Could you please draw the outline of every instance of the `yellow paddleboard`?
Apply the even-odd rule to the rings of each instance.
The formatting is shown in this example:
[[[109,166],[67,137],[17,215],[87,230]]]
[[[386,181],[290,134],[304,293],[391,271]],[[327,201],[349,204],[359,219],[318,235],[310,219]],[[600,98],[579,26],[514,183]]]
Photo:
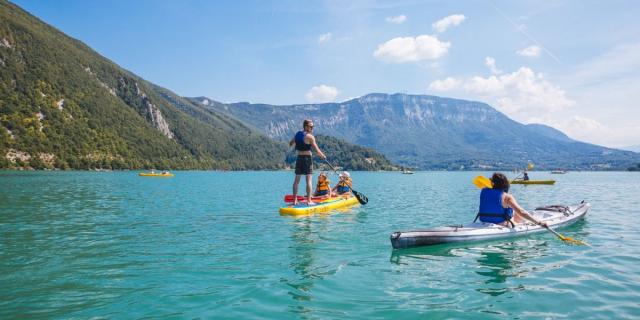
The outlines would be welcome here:
[[[343,208],[355,205],[359,203],[355,196],[349,195],[351,196],[343,196],[333,197],[325,200],[321,202],[315,203],[314,205],[308,206],[304,203],[300,203],[296,206],[290,205],[283,207],[279,209],[280,214],[285,215],[308,215],[318,213],[325,213],[331,211],[335,209]]]

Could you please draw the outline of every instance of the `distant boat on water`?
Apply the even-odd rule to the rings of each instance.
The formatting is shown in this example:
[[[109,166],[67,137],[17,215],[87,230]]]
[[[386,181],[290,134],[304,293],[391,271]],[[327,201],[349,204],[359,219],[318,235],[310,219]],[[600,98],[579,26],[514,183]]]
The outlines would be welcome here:
[[[549,173],[554,174],[564,174],[568,172],[565,170],[554,170]]]
[[[169,171],[165,170],[161,172],[156,172],[155,170],[151,170],[151,172],[141,172],[137,175],[144,177],[174,177],[174,174],[170,173]]]

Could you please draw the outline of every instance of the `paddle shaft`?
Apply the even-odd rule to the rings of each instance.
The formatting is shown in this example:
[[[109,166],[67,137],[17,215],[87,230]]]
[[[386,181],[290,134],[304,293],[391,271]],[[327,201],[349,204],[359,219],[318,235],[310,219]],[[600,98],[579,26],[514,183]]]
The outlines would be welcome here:
[[[336,174],[339,175],[339,173],[337,171],[327,159],[323,159]]]
[[[560,234],[549,227],[547,225],[545,228],[549,231],[555,235],[559,238],[564,240],[565,237]]]

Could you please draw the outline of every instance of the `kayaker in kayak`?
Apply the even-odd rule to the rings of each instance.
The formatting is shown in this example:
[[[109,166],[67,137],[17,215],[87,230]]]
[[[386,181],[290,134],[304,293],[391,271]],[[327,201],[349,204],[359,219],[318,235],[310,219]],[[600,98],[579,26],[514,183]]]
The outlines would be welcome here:
[[[523,175],[523,179],[521,180],[528,181],[529,179],[529,177],[527,172],[525,171]]]
[[[326,173],[322,172],[323,173],[320,173],[314,194],[315,197],[319,197],[328,198],[330,197],[331,193],[330,181],[329,181]]]
[[[493,173],[491,180],[493,188],[483,188],[480,195],[480,202],[479,211],[474,221],[478,220],[485,222],[514,227],[517,224],[524,223],[526,219],[545,227],[547,226],[545,222],[541,222],[534,218],[524,209],[518,204],[514,196],[508,193],[510,185],[509,181],[505,175],[501,173]]]
[[[315,138],[311,133],[314,125],[312,119],[305,119],[303,122],[303,130],[297,132],[295,136],[290,140],[289,147],[294,145],[297,152],[297,157],[295,171],[295,177],[293,185],[293,192],[294,206],[298,204],[297,196],[300,179],[302,175],[306,175],[307,206],[315,204],[311,201],[312,193],[312,164],[313,166],[311,149],[313,148],[320,158],[325,159],[327,158],[317,145]]]
[[[339,195],[345,194],[351,192],[352,185],[352,181],[350,177],[350,174],[346,171],[345,171],[339,175],[339,181],[336,185],[332,190],[333,193]]]

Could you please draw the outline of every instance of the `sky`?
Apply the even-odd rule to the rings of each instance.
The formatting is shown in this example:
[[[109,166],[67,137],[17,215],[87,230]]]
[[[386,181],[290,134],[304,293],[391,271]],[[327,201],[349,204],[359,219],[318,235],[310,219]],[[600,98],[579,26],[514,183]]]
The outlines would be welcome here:
[[[640,146],[640,1],[474,1],[357,1],[218,1],[118,0],[106,1],[64,0],[14,0],[17,5],[69,35],[86,43],[100,54],[149,81],[167,88],[182,96],[206,96],[217,101],[290,104],[342,101],[374,92],[424,94],[486,102],[518,122],[547,124],[561,130],[574,139],[611,147]]]

